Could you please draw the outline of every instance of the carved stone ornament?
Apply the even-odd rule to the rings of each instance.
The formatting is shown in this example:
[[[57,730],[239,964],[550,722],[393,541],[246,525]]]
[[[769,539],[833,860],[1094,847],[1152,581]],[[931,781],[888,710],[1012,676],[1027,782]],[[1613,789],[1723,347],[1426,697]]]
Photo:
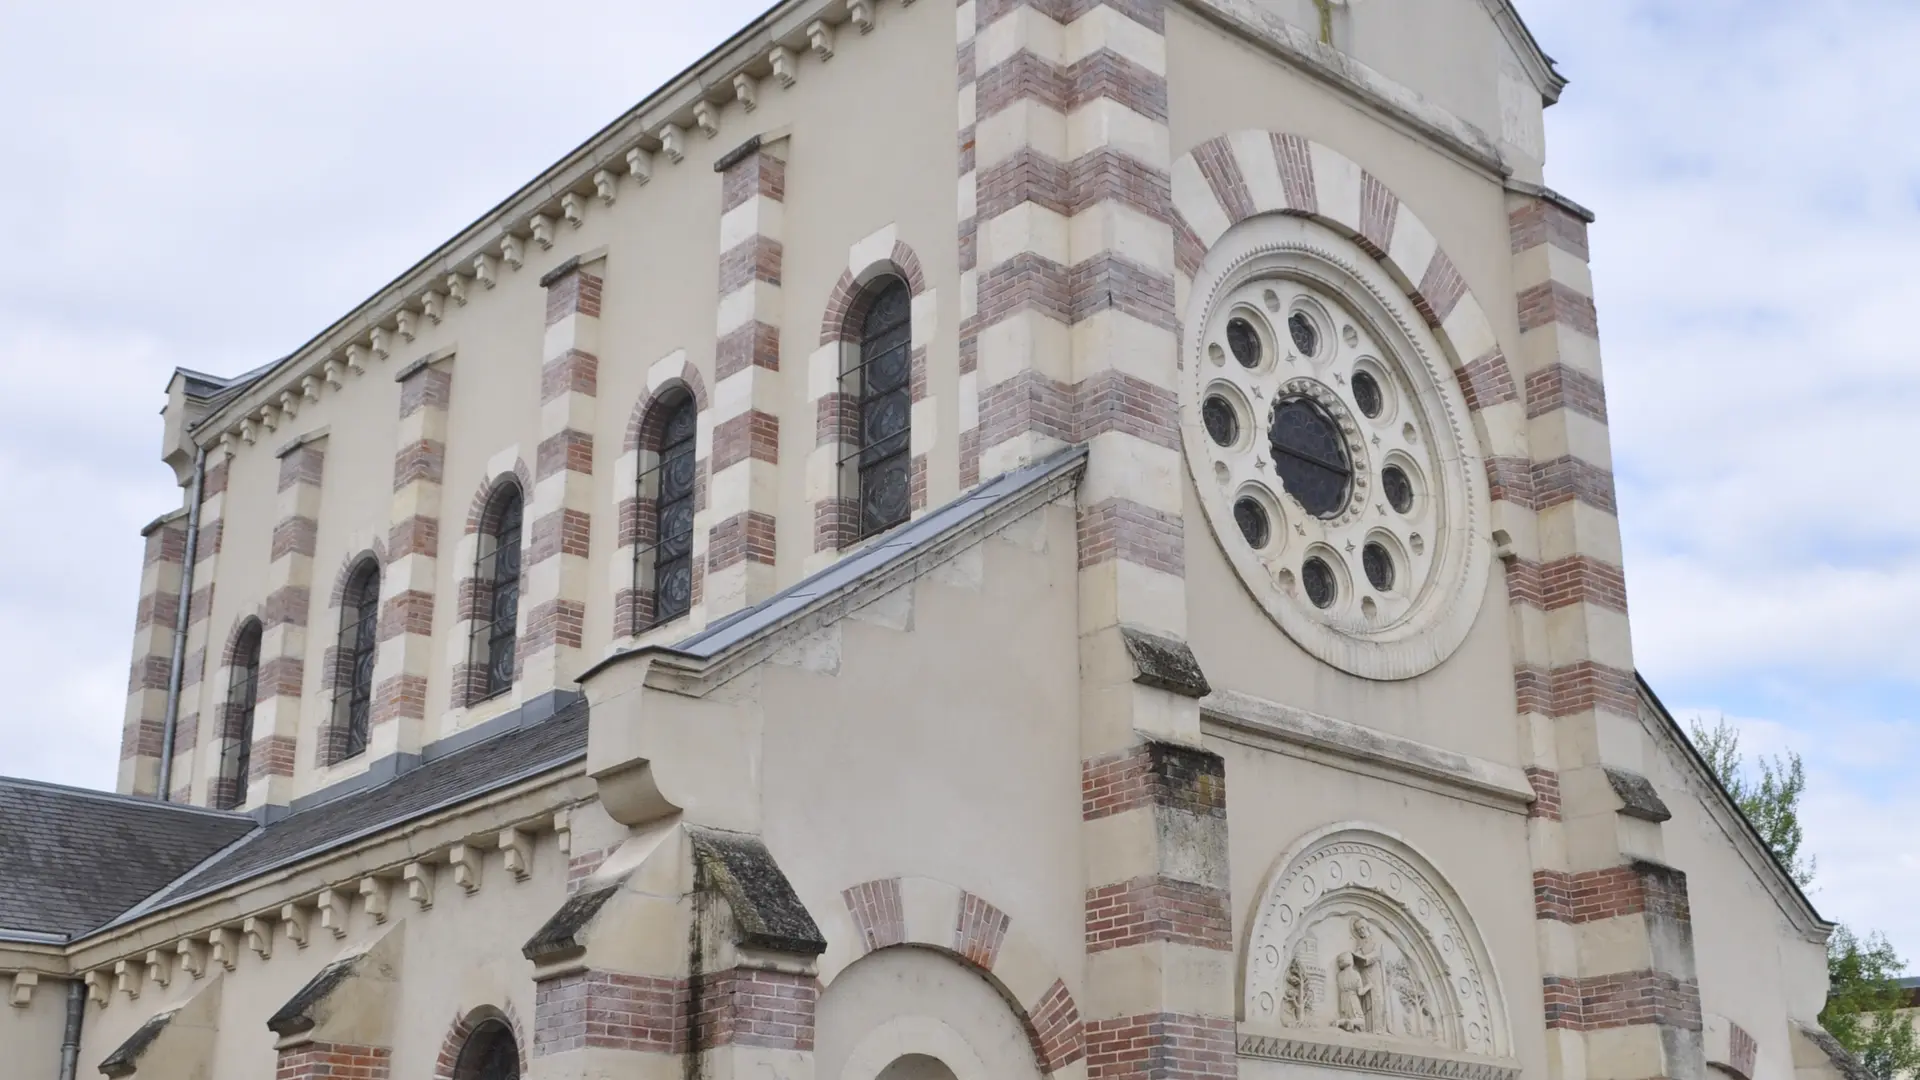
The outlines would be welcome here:
[[[1409,679],[1439,666],[1462,644],[1480,612],[1491,562],[1485,468],[1453,365],[1404,292],[1373,257],[1324,226],[1299,218],[1270,214],[1245,220],[1221,235],[1199,270],[1185,320],[1181,416],[1186,457],[1208,522],[1222,550],[1254,598],[1290,638],[1312,655],[1351,674],[1378,680]]]
[[[1505,1059],[1510,1055],[1507,1022],[1483,943],[1455,894],[1417,853],[1387,836],[1354,826],[1339,826],[1311,838],[1284,861],[1263,892],[1248,940],[1243,1006],[1247,1024],[1297,1036],[1309,1043],[1353,1041],[1415,1056],[1434,1053]]]

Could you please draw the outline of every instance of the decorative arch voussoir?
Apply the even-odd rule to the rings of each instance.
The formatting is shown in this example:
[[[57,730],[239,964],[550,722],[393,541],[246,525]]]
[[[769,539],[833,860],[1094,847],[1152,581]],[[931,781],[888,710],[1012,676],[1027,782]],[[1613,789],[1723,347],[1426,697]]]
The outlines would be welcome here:
[[[523,500],[530,502],[533,496],[532,474],[523,459],[516,459],[512,470],[482,480],[470,502],[463,530],[466,535],[478,534],[484,524],[489,505],[500,486],[510,480],[518,484]]]
[[[237,658],[237,649],[249,626],[265,627],[265,613],[263,608],[257,606],[254,610],[244,613],[237,617],[227,637],[225,645],[221,653],[221,666],[231,665]]]
[[[928,284],[921,261],[915,252],[904,242],[896,240],[888,257],[863,268],[845,270],[832,289],[823,316],[819,344],[823,346],[856,339],[858,323],[865,313],[864,302],[872,296],[869,287],[878,277],[893,276],[905,281],[912,296],[919,297],[927,291]]]
[[[504,1007],[480,1006],[464,1014],[456,1014],[442,1042],[433,1075],[436,1080],[463,1080],[457,1074],[460,1055],[473,1031],[488,1020],[498,1020],[507,1025],[512,1032],[519,1059],[520,1074],[524,1076],[528,1071],[528,1046],[522,1026],[512,1005],[509,1001]]]
[[[336,573],[330,593],[330,608],[338,609],[343,602],[345,590],[355,570],[370,559],[383,574],[388,562],[385,543],[376,536],[367,547],[353,552],[344,558]]]
[[[697,410],[704,411],[708,408],[708,399],[704,381],[690,362],[683,364],[681,372],[646,394],[637,402],[627,424],[623,442],[623,452],[631,453],[642,449],[657,450],[663,430],[664,410],[660,408],[662,403],[682,390],[693,398]]]

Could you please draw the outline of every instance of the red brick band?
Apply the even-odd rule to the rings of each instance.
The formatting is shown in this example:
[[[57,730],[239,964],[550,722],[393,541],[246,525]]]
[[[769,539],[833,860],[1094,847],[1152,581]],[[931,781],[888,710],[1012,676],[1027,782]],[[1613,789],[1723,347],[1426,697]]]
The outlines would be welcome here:
[[[1232,1080],[1238,1074],[1234,1022],[1230,1018],[1162,1013],[1147,1014],[1086,1022],[1087,1080]]]
[[[1595,709],[1603,709],[1625,717],[1637,717],[1639,708],[1638,688],[1633,672],[1611,668],[1588,660],[1552,670],[1544,670],[1536,666],[1520,665],[1515,672],[1516,693],[1520,711],[1541,713],[1556,718]]]
[[[709,572],[717,572],[744,562],[773,565],[777,535],[776,520],[771,514],[750,510],[735,515],[714,525],[710,530],[707,568]]]
[[[389,1048],[313,1042],[279,1050],[274,1080],[388,1080],[391,1074],[391,1052]]]
[[[1010,917],[986,900],[971,893],[963,893],[954,934],[953,951],[984,970],[992,970],[1011,922]]]
[[[1561,791],[1557,772],[1539,767],[1530,766],[1525,769],[1525,774],[1534,792],[1534,799],[1528,810],[1528,817],[1557,821],[1561,821]]]
[[[1524,290],[1518,296],[1520,330],[1524,332],[1550,325],[1559,324],[1591,337],[1597,337],[1597,310],[1593,299],[1558,281],[1548,281]]]
[[[1082,788],[1083,820],[1091,821],[1144,806],[1172,808],[1199,816],[1224,819],[1226,811],[1224,761],[1219,755],[1200,749],[1163,743],[1145,743],[1083,762]]]
[[[1625,916],[1646,914],[1682,922],[1690,922],[1690,905],[1685,874],[1677,869],[1642,861],[1630,865],[1582,872],[1535,870],[1534,879],[1536,918],[1578,924]]]
[[[1082,509],[1078,519],[1079,568],[1084,569],[1116,559],[1177,576],[1184,576],[1184,524],[1181,517],[1123,499],[1112,498]]]
[[[1544,982],[1546,1024],[1549,1029],[1591,1031],[1639,1025],[1659,1025],[1690,1031],[1703,1030],[1698,983],[1658,971],[1638,971],[1587,977],[1546,976]]]
[[[1607,422],[1607,409],[1603,385],[1598,378],[1560,363],[1556,363],[1531,374],[1525,382],[1529,418],[1537,417],[1562,408],[1587,416],[1603,424]]]
[[[778,465],[779,460],[779,439],[780,421],[776,415],[756,410],[751,410],[715,425],[713,433],[712,468],[717,471],[750,459]]]
[[[1151,876],[1089,889],[1086,895],[1086,949],[1090,954],[1155,942],[1163,942],[1224,951],[1233,949],[1232,923],[1226,891],[1161,876]]]
[[[1587,223],[1576,215],[1547,200],[1531,200],[1510,213],[1511,251],[1516,255],[1542,245],[1551,244],[1586,262],[1590,257]]]

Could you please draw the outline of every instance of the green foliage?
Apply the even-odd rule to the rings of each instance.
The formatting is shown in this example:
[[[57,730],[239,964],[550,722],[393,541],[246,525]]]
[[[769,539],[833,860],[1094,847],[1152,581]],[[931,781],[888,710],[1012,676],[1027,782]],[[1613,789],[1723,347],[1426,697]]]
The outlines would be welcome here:
[[[1906,997],[1897,982],[1906,966],[1889,942],[1876,931],[1861,939],[1845,926],[1837,926],[1828,942],[1830,990],[1819,1023],[1881,1080],[1920,1075],[1920,1047],[1912,1023],[1898,1012]],[[1696,719],[1689,725],[1691,738],[1710,768],[1782,864],[1802,887],[1812,884],[1816,860],[1800,853],[1804,836],[1797,812],[1805,787],[1803,764],[1798,754],[1756,760],[1757,779],[1748,775],[1737,732],[1722,717],[1711,730]]]
[[[1910,1020],[1898,1012],[1906,996],[1896,982],[1906,967],[1885,937],[1876,932],[1861,940],[1844,926],[1837,927],[1829,941],[1830,996],[1819,1018],[1821,1025],[1859,1058],[1867,1069],[1882,1080],[1914,1075],[1920,1064],[1920,1047]]]

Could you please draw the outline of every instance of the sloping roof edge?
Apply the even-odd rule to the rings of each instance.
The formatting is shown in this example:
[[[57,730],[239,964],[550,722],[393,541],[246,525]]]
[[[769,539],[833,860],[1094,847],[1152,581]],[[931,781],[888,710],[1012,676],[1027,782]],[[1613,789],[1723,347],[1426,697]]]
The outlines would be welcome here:
[[[1569,80],[1558,71],[1552,58],[1546,54],[1516,8],[1513,0],[1482,0],[1483,4],[1520,60],[1522,65],[1547,105],[1556,104]]]
[[[1712,770],[1690,737],[1659,698],[1643,675],[1635,671],[1636,684],[1648,712],[1659,721],[1669,741],[1676,745],[1695,773],[1715,795],[1722,827],[1732,822],[1732,828],[1744,842],[1750,865],[1763,865],[1771,871],[1771,891],[1784,912],[1806,933],[1824,938],[1837,925],[1820,915],[1791,873],[1781,862]]]

